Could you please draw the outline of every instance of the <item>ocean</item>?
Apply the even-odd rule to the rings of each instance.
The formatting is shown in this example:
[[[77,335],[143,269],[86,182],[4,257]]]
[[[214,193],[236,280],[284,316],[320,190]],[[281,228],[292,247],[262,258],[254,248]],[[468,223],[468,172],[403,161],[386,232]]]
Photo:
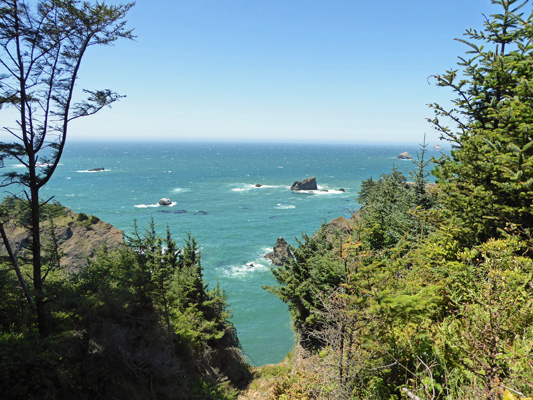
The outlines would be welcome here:
[[[415,156],[419,150],[418,146],[236,143],[200,143],[80,142],[70,141],[67,145],[59,166],[50,182],[41,192],[43,199],[51,197],[74,211],[94,215],[128,233],[132,232],[134,221],[143,229],[153,219],[158,233],[164,236],[167,224],[180,244],[188,232],[199,242],[205,279],[213,288],[217,281],[228,296],[234,323],[245,355],[252,366],[280,362],[295,344],[287,306],[271,294],[263,290],[262,286],[275,284],[270,262],[263,256],[271,250],[279,236],[294,246],[303,233],[311,235],[324,223],[339,216],[349,217],[358,206],[355,200],[362,181],[371,177],[377,178],[395,167],[406,174],[415,167],[411,161],[395,159],[404,150]],[[295,180],[300,180],[315,176],[320,190],[315,192],[291,192],[289,188]],[[158,206],[160,198],[170,198],[171,206]],[[14,163],[6,162],[6,168],[21,168]],[[439,156],[437,151],[428,151],[428,156]],[[105,170],[91,172],[87,170],[101,168]]]

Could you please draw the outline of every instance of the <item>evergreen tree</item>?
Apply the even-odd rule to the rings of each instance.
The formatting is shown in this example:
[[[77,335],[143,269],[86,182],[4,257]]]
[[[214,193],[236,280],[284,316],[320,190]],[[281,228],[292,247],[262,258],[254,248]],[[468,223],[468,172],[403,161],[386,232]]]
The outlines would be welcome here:
[[[58,165],[66,142],[69,123],[74,119],[92,115],[119,99],[119,95],[109,90],[85,90],[86,100],[75,103],[75,85],[83,58],[90,47],[97,45],[109,45],[121,38],[132,38],[132,32],[125,28],[125,15],[134,4],[111,6],[101,3],[92,4],[75,0],[40,0],[34,5],[22,0],[0,0],[0,110],[9,107],[16,109],[17,118],[11,122],[3,122],[8,139],[0,139],[0,162],[7,158],[14,158],[24,166],[24,172],[12,171],[4,174],[3,185],[17,184],[26,188],[23,197],[31,211],[30,229],[32,236],[33,271],[32,278],[39,333],[43,337],[48,335],[48,316],[43,286],[40,231],[41,189],[49,181]],[[14,258],[11,264],[16,265]]]
[[[533,228],[533,145],[532,141],[533,113],[533,14],[525,16],[522,11],[529,2],[521,0],[491,0],[503,10],[485,21],[483,31],[470,29],[465,32],[466,39],[459,39],[469,47],[468,58],[460,58],[459,70],[450,70],[436,77],[437,85],[451,89],[456,97],[450,110],[438,104],[431,105],[435,112],[435,117],[430,121],[443,138],[453,143],[451,155],[440,159],[435,173],[443,193],[443,203],[463,224],[465,228],[463,239],[468,242],[487,239],[509,224],[519,224],[526,229]]]

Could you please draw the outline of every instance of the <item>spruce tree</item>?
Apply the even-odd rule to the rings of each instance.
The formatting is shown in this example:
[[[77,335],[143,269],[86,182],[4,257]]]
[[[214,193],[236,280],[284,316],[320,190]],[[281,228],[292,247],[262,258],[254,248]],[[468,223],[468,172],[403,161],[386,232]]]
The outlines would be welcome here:
[[[451,155],[439,159],[435,173],[443,193],[443,203],[464,226],[463,239],[468,242],[482,241],[497,234],[509,224],[520,225],[525,229],[533,229],[533,146],[532,142],[533,114],[533,13],[525,17],[523,11],[529,1],[517,0],[492,0],[493,4],[500,5],[502,12],[485,19],[483,31],[470,29],[465,32],[466,39],[457,39],[468,46],[467,57],[460,57],[458,68],[436,76],[437,85],[451,89],[456,96],[450,109],[437,104],[431,104],[436,116],[430,121],[443,138],[452,143]]]

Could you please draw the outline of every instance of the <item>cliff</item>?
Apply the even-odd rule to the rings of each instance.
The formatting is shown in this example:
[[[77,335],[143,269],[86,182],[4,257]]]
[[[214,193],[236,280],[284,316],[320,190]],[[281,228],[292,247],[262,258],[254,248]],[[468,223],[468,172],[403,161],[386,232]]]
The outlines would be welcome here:
[[[55,207],[53,219],[54,232],[62,258],[59,264],[70,272],[76,272],[88,265],[88,259],[93,258],[98,250],[105,246],[110,249],[116,249],[124,243],[124,232],[101,220],[96,217],[74,212],[65,207],[53,205]],[[24,216],[9,220],[4,225],[12,250],[20,257],[24,258],[30,254],[29,249],[31,239],[28,229],[23,226]],[[42,224],[42,242],[44,247],[52,242],[51,225],[50,220],[44,220]],[[7,255],[4,243],[0,240],[0,256]]]

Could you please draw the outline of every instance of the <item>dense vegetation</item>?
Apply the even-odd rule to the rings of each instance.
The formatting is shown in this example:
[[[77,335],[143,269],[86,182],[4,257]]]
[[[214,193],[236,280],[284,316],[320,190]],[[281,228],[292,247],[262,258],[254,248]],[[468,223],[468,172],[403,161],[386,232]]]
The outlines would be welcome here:
[[[230,322],[225,294],[217,287],[210,291],[203,279],[200,255],[196,241],[190,235],[179,248],[168,231],[165,238],[158,237],[152,224],[144,233],[136,229],[124,248],[114,252],[103,249],[84,271],[77,273],[70,273],[53,261],[56,257],[43,256],[45,276],[44,284],[50,334],[41,339],[35,326],[37,321],[33,305],[24,299],[24,294],[10,264],[5,260],[0,265],[0,390],[5,399],[58,398],[70,399],[121,398],[125,399],[188,398],[197,395],[221,398],[235,394],[235,386],[245,382],[249,373],[241,354],[235,330]],[[25,223],[25,203],[9,198],[3,205],[3,218],[16,218],[17,223]],[[65,210],[57,204],[44,205],[41,215],[61,215]],[[31,270],[31,264],[20,260],[23,277]]]
[[[487,19],[484,31],[467,30],[468,58],[460,59],[459,68],[434,77],[438,86],[451,89],[456,98],[450,108],[433,103],[434,118],[429,121],[453,149],[435,162],[436,185],[426,183],[425,144],[410,179],[397,171],[364,181],[357,200],[361,207],[348,222],[325,224],[314,236],[303,236],[290,263],[272,270],[279,285],[267,288],[288,304],[299,344],[291,360],[295,369],[284,366],[268,368],[277,380],[267,391],[271,399],[523,399],[533,397],[533,188],[533,16],[522,15],[529,1],[491,0],[503,10]],[[137,228],[120,251],[103,249],[84,271],[69,274],[58,262],[61,256],[52,233],[50,243],[40,243],[40,221],[60,216],[64,210],[57,204],[31,203],[29,194],[25,199],[7,199],[0,211],[0,231],[4,236],[6,224],[21,224],[34,233],[29,259],[10,256],[0,260],[0,394],[9,399],[78,398],[170,399],[175,398],[235,398],[236,388],[249,380],[249,368],[243,361],[222,290],[210,290],[204,282],[198,245],[190,235],[180,247],[169,232],[160,238],[151,224],[145,232]],[[79,222],[94,223],[97,218],[80,215]]]
[[[457,96],[450,110],[434,103],[435,116],[430,122],[452,146],[452,152],[435,161],[436,186],[427,185],[420,158],[411,183],[397,171],[363,183],[358,201],[362,206],[353,217],[351,232],[335,231],[326,224],[314,237],[306,237],[294,251],[295,257],[291,264],[273,270],[279,286],[270,289],[289,305],[301,348],[308,358],[299,364],[299,373],[281,380],[271,391],[271,397],[277,399],[401,399],[509,399],[533,397],[533,203],[533,143],[532,139],[533,81],[533,16],[524,17],[522,12],[528,2],[513,0],[493,0],[503,11],[486,20],[484,31],[467,30],[470,60],[461,58],[460,71],[452,70],[435,77],[438,86],[450,88]]]

